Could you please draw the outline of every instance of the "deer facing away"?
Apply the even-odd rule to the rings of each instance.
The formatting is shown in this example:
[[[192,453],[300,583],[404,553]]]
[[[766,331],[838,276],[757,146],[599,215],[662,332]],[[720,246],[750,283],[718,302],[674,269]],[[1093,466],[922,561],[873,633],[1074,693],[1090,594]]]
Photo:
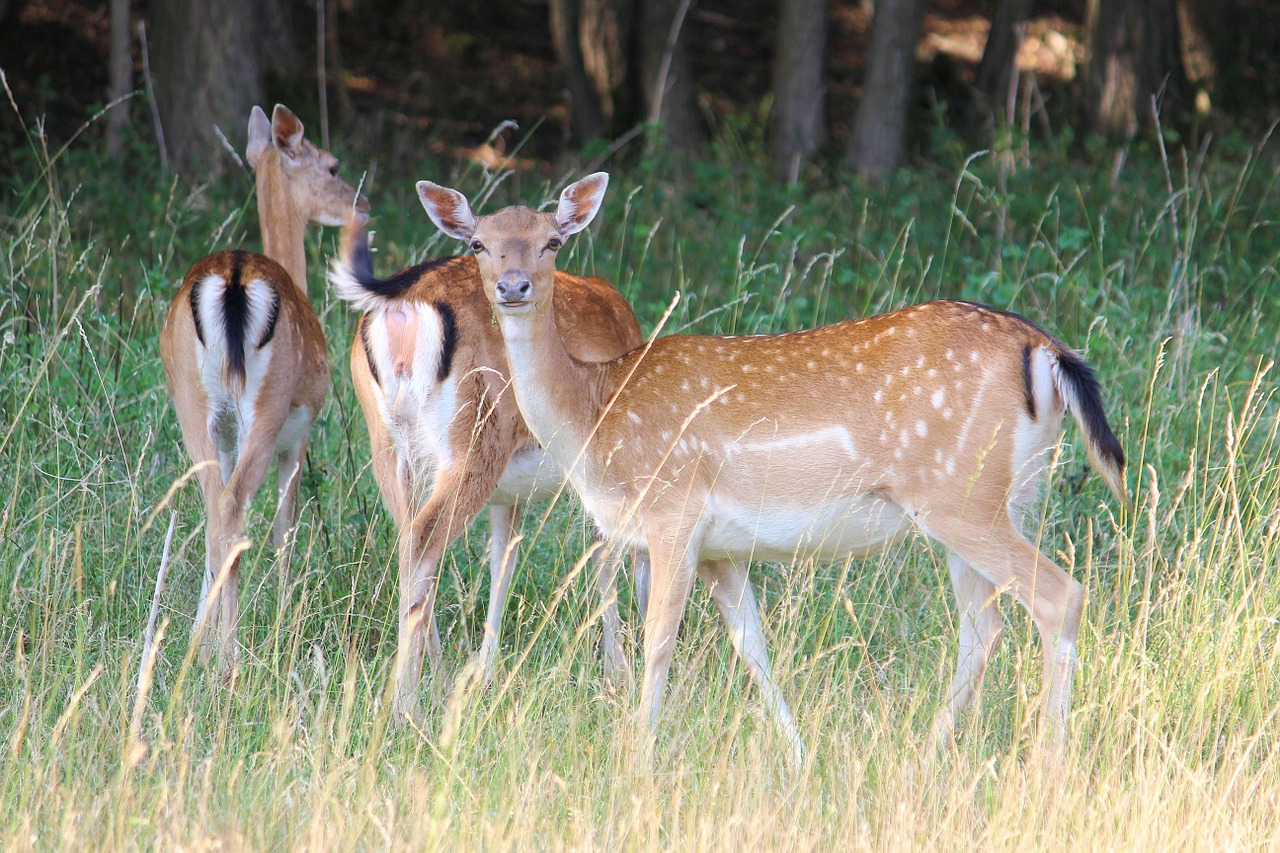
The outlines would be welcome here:
[[[434,614],[439,565],[445,551],[488,502],[491,522],[491,585],[485,631],[476,662],[478,675],[485,683],[493,677],[502,616],[516,558],[512,539],[524,502],[555,497],[563,489],[563,475],[532,438],[510,392],[505,352],[473,257],[456,257],[425,261],[382,281],[374,277],[364,224],[356,218],[344,232],[342,254],[331,263],[330,280],[337,295],[362,311],[351,353],[351,372],[369,432],[374,474],[399,531],[400,620],[394,709],[403,716],[417,715],[424,645],[433,673],[442,673],[442,651]],[[566,348],[577,358],[588,362],[614,359],[642,343],[639,325],[624,298],[604,280],[560,274],[553,312]],[[602,652],[607,678],[616,682],[630,673],[622,649],[615,591],[616,551],[599,560],[597,584],[604,603]]]
[[[750,560],[832,559],[873,554],[918,529],[947,549],[959,619],[959,661],[947,698],[934,721],[935,738],[944,742],[980,686],[989,655],[1004,630],[996,596],[1006,591],[1030,612],[1041,640],[1045,665],[1045,716],[1054,745],[1064,743],[1084,595],[1083,586],[1030,543],[1016,527],[1017,511],[1031,501],[1059,439],[1064,411],[1072,411],[1092,464],[1119,499],[1125,499],[1123,450],[1108,426],[1094,373],[1078,355],[1039,327],[1016,315],[963,302],[941,301],[790,334],[737,337],[669,335],[607,363],[584,363],[565,347],[550,310],[562,282],[554,272],[556,249],[588,225],[600,208],[609,176],[597,172],[564,189],[554,214],[513,207],[477,219],[464,195],[426,181],[418,192],[435,225],[472,248],[505,343],[516,401],[533,436],[562,468],[606,537],[649,550],[651,587],[643,637],[644,665],[640,710],[655,729],[676,636],[695,575],[707,584],[739,653],[797,757],[804,748],[787,706],[772,677],[761,620],[745,567]]]
[[[277,509],[272,534],[273,546],[282,547],[294,522],[294,502],[310,426],[325,398],[329,382],[324,336],[306,292],[304,230],[308,221],[341,226],[354,209],[366,212],[369,203],[337,174],[338,160],[304,138],[304,126],[288,108],[277,104],[270,121],[258,106],[251,111],[246,156],[255,173],[265,255],[233,250],[207,256],[191,267],[170,306],[160,333],[161,356],[186,447],[203,492],[207,513],[205,571],[194,631],[201,640],[201,658],[206,661],[216,647],[226,668],[234,664],[239,554],[244,546],[246,510],[275,455],[278,469]]]

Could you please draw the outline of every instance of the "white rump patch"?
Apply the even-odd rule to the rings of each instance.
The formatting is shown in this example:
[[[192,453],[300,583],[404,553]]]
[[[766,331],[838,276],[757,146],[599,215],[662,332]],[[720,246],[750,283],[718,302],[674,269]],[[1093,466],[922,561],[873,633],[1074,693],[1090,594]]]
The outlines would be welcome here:
[[[440,468],[467,448],[450,448],[450,429],[455,417],[475,417],[475,411],[458,412],[456,369],[441,383],[438,376],[443,344],[443,323],[437,311],[429,304],[417,302],[397,302],[370,312],[366,320],[368,347],[378,379],[377,396],[381,418],[416,491],[427,488]],[[391,310],[412,313],[399,339],[394,353],[387,325],[387,312]]]
[[[1061,435],[1061,423],[1065,410],[1063,401],[1058,392],[1055,374],[1058,368],[1057,360],[1049,350],[1042,346],[1032,350],[1030,362],[1031,392],[1037,418],[1033,421],[1025,411],[1019,414],[1014,434],[1013,483],[1010,494],[1010,507],[1016,512],[1034,502],[1044,479],[1044,473],[1051,466],[1055,448]]]
[[[388,397],[393,398],[404,391],[412,393],[412,389],[401,389],[402,385],[419,383],[436,384],[441,363],[444,334],[443,322],[438,312],[427,303],[405,301],[390,304],[371,312],[366,320],[366,335],[379,381]],[[394,324],[399,328],[393,336],[390,325]],[[402,317],[391,317],[393,312],[400,313]]]
[[[219,275],[211,274],[201,281],[198,301],[199,319],[204,335],[205,345],[211,356],[215,350],[226,357],[225,300],[227,281]],[[249,359],[249,351],[257,350],[257,345],[265,333],[269,323],[274,291],[271,285],[261,279],[254,278],[245,284],[248,306],[245,335],[246,349],[246,365]]]
[[[225,307],[227,280],[213,273],[201,281],[198,303],[199,321],[204,334],[204,346],[198,346],[197,354],[202,383],[209,401],[209,430],[223,450],[239,446],[239,437],[247,434],[252,425],[255,407],[270,361],[273,348],[270,343],[259,350],[258,345],[269,324],[274,291],[271,285],[261,279],[252,279],[245,283],[248,305],[244,335],[244,360],[245,372],[243,393],[230,383]]]

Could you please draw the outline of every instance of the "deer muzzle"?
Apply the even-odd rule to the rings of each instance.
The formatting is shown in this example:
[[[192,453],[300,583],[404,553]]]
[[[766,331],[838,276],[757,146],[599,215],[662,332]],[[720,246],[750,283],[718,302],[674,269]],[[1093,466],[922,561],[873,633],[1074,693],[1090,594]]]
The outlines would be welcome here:
[[[507,306],[518,306],[528,301],[532,293],[532,283],[528,274],[522,270],[508,270],[499,276],[496,286],[496,294],[498,301]]]

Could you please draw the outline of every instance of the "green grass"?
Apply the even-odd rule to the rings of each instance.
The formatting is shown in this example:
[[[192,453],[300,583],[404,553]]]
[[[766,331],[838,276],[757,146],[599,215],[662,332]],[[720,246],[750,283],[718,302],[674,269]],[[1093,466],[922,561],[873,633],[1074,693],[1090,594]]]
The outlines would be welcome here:
[[[248,553],[241,582],[243,665],[229,686],[193,662],[189,636],[203,558],[202,509],[167,398],[156,345],[159,320],[186,267],[212,249],[258,245],[250,182],[240,174],[198,187],[163,176],[142,151],[129,170],[101,163],[81,143],[56,159],[34,154],[0,189],[0,844],[4,849],[273,847],[982,848],[1226,849],[1280,844],[1280,630],[1280,404],[1272,361],[1280,338],[1280,213],[1274,145],[1219,142],[1202,162],[1134,150],[1113,189],[1109,170],[1037,150],[1015,157],[954,157],[870,189],[830,176],[804,190],[771,187],[758,151],[727,133],[707,157],[678,171],[651,158],[616,173],[599,224],[576,242],[563,265],[618,281],[649,330],[681,291],[665,331],[750,332],[792,329],[947,295],[1021,311],[1087,354],[1103,381],[1111,421],[1129,456],[1133,511],[1122,511],[1087,469],[1074,429],[1032,532],[1089,590],[1069,755],[1047,772],[1033,750],[1040,654],[1028,619],[1006,607],[1010,630],[987,675],[984,703],[952,753],[935,762],[927,749],[929,722],[955,661],[953,619],[943,556],[919,538],[878,558],[842,565],[756,566],[776,670],[811,752],[796,776],[703,593],[697,592],[682,631],[652,775],[631,754],[634,692],[606,692],[595,654],[595,601],[576,563],[589,537],[573,500],[530,510],[494,687],[431,707],[420,731],[387,728],[387,676],[395,651],[394,534],[378,499],[346,366],[354,318],[324,290],[320,271],[337,235],[311,231],[311,290],[329,336],[334,390],[313,431],[295,559],[285,566],[261,545]],[[448,666],[456,672],[479,644],[488,584],[483,522],[448,554],[439,606]],[[406,182],[372,190],[380,271],[458,247],[439,241]],[[132,732],[143,633],[171,510],[178,516],[162,604],[160,652]],[[259,544],[269,531],[265,492],[249,528]],[[481,174],[427,176],[477,192]],[[553,188],[525,178],[525,200],[543,200]],[[502,184],[490,205],[516,200]],[[623,618],[638,624],[625,589]]]

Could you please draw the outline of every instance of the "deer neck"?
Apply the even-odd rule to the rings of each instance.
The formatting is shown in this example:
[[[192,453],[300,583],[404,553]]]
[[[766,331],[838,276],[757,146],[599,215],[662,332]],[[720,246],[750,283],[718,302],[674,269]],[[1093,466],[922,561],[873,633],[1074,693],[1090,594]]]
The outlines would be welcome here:
[[[521,315],[498,314],[498,323],[505,340],[513,387],[520,410],[532,434],[550,455],[572,478],[583,470],[584,448],[600,416],[607,376],[607,364],[583,363],[573,358],[566,349],[555,323],[552,299],[546,298],[532,313]]]
[[[307,292],[305,242],[306,218],[293,201],[278,155],[265,158],[256,174],[260,227],[265,255],[280,264],[289,274],[295,285],[305,296]]]

